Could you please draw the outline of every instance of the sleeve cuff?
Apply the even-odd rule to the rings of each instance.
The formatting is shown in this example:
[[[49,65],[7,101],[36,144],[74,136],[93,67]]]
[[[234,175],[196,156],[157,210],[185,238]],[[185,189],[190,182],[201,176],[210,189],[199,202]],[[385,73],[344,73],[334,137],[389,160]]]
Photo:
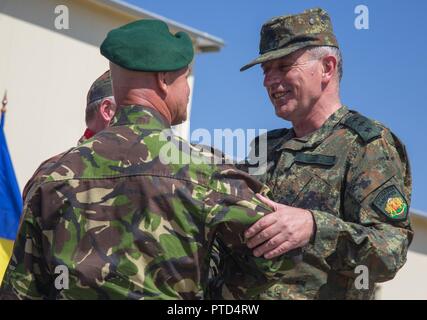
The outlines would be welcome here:
[[[340,219],[326,212],[321,211],[317,210],[309,210],[313,216],[314,224],[314,231],[312,236],[308,245],[308,249],[311,249],[315,251],[317,256],[325,259],[331,255],[335,251],[340,228],[339,220]]]

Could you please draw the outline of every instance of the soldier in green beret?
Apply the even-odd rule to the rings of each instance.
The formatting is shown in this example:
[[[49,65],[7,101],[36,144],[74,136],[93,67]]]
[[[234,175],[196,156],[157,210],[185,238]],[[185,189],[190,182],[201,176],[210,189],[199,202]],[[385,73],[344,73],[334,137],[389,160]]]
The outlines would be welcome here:
[[[271,280],[279,279],[294,266],[292,259],[286,255],[274,260],[254,257],[251,250],[246,246],[243,233],[247,228],[270,211],[255,196],[255,192],[263,192],[263,185],[248,175],[228,165],[216,165],[212,160],[213,154],[204,152],[171,133],[170,126],[185,121],[189,94],[188,76],[190,72],[189,65],[193,58],[193,43],[186,33],[171,34],[166,23],[156,20],[140,20],[111,31],[101,46],[101,52],[110,62],[113,87],[117,108],[113,124],[65,155],[46,172],[47,178],[33,190],[24,210],[24,215],[14,250],[2,287],[4,297],[24,299],[199,299],[206,298],[209,264],[213,240],[216,236],[240,263],[242,268],[248,275],[239,283],[238,296],[245,298],[256,297]],[[164,150],[170,150],[178,154],[177,161],[165,162]],[[190,155],[191,162],[180,161]],[[235,277],[242,277],[243,271]]]
[[[296,248],[303,248],[303,262],[260,295],[259,299],[370,299],[374,297],[375,283],[391,280],[405,263],[408,248],[413,237],[408,215],[411,196],[411,174],[405,146],[390,130],[380,123],[349,109],[341,103],[339,92],[342,73],[342,58],[329,16],[325,10],[318,8],[307,10],[300,14],[277,17],[264,24],[261,29],[260,56],[243,67],[241,71],[260,63],[264,76],[264,84],[277,116],[292,123],[292,128],[272,130],[267,133],[267,172],[258,177],[271,188],[275,202],[264,198],[263,202],[275,211],[261,219],[245,232],[249,246],[257,257],[273,258]],[[231,298],[234,288],[223,286],[220,297]],[[230,263],[219,271],[226,275],[235,267]],[[252,142],[252,152],[258,153],[258,138]]]

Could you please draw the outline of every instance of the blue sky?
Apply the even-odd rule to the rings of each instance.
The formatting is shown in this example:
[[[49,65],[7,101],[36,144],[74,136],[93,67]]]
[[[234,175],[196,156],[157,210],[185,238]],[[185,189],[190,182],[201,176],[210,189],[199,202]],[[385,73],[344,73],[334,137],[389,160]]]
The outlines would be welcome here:
[[[329,11],[344,58],[344,75],[341,87],[341,97],[343,103],[367,116],[380,121],[393,130],[406,145],[409,154],[413,178],[413,188],[412,207],[427,212],[427,149],[426,145],[427,131],[427,109],[423,97],[427,90],[427,43],[425,17],[427,10],[427,1],[415,0],[398,1],[378,0],[352,1],[320,0],[316,1],[306,0],[226,0],[205,1],[187,0],[183,1],[163,0],[129,0],[127,2],[221,38],[225,41],[226,45],[219,53],[202,54],[197,58],[195,66],[195,83],[191,124],[191,129],[202,128],[212,130],[216,128],[260,128],[271,129],[291,126],[288,122],[276,117],[262,84],[262,72],[258,66],[242,73],[238,71],[240,67],[258,55],[259,30],[262,24],[273,16],[296,13],[312,7],[319,6]],[[353,24],[356,18],[355,7],[362,4],[369,8],[369,30],[357,30]]]

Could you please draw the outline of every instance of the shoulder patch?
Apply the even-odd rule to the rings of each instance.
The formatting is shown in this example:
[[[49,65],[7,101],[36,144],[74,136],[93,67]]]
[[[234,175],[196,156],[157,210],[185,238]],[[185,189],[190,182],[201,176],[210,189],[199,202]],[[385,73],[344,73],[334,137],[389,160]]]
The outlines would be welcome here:
[[[382,128],[380,127],[371,120],[357,113],[356,113],[351,116],[345,120],[344,125],[348,127],[358,134],[365,143],[372,141],[372,140],[381,136]]]
[[[393,185],[386,188],[379,193],[374,200],[372,204],[374,208],[375,208],[384,215],[390,220],[397,221],[401,221],[406,220],[408,213],[409,208],[405,199],[401,192]]]

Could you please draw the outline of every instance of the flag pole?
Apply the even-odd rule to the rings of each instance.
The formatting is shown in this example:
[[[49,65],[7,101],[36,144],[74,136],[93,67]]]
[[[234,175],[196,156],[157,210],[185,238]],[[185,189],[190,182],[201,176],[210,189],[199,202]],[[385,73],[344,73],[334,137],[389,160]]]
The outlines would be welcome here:
[[[2,107],[1,111],[2,113],[6,112],[7,109],[6,108],[8,102],[7,95],[7,90],[5,90],[4,96],[2,102]]]
[[[2,107],[0,111],[0,128],[3,128],[4,126],[4,113],[5,113],[7,109],[6,107],[8,103],[7,94],[7,90],[5,90],[4,96],[2,102]]]

